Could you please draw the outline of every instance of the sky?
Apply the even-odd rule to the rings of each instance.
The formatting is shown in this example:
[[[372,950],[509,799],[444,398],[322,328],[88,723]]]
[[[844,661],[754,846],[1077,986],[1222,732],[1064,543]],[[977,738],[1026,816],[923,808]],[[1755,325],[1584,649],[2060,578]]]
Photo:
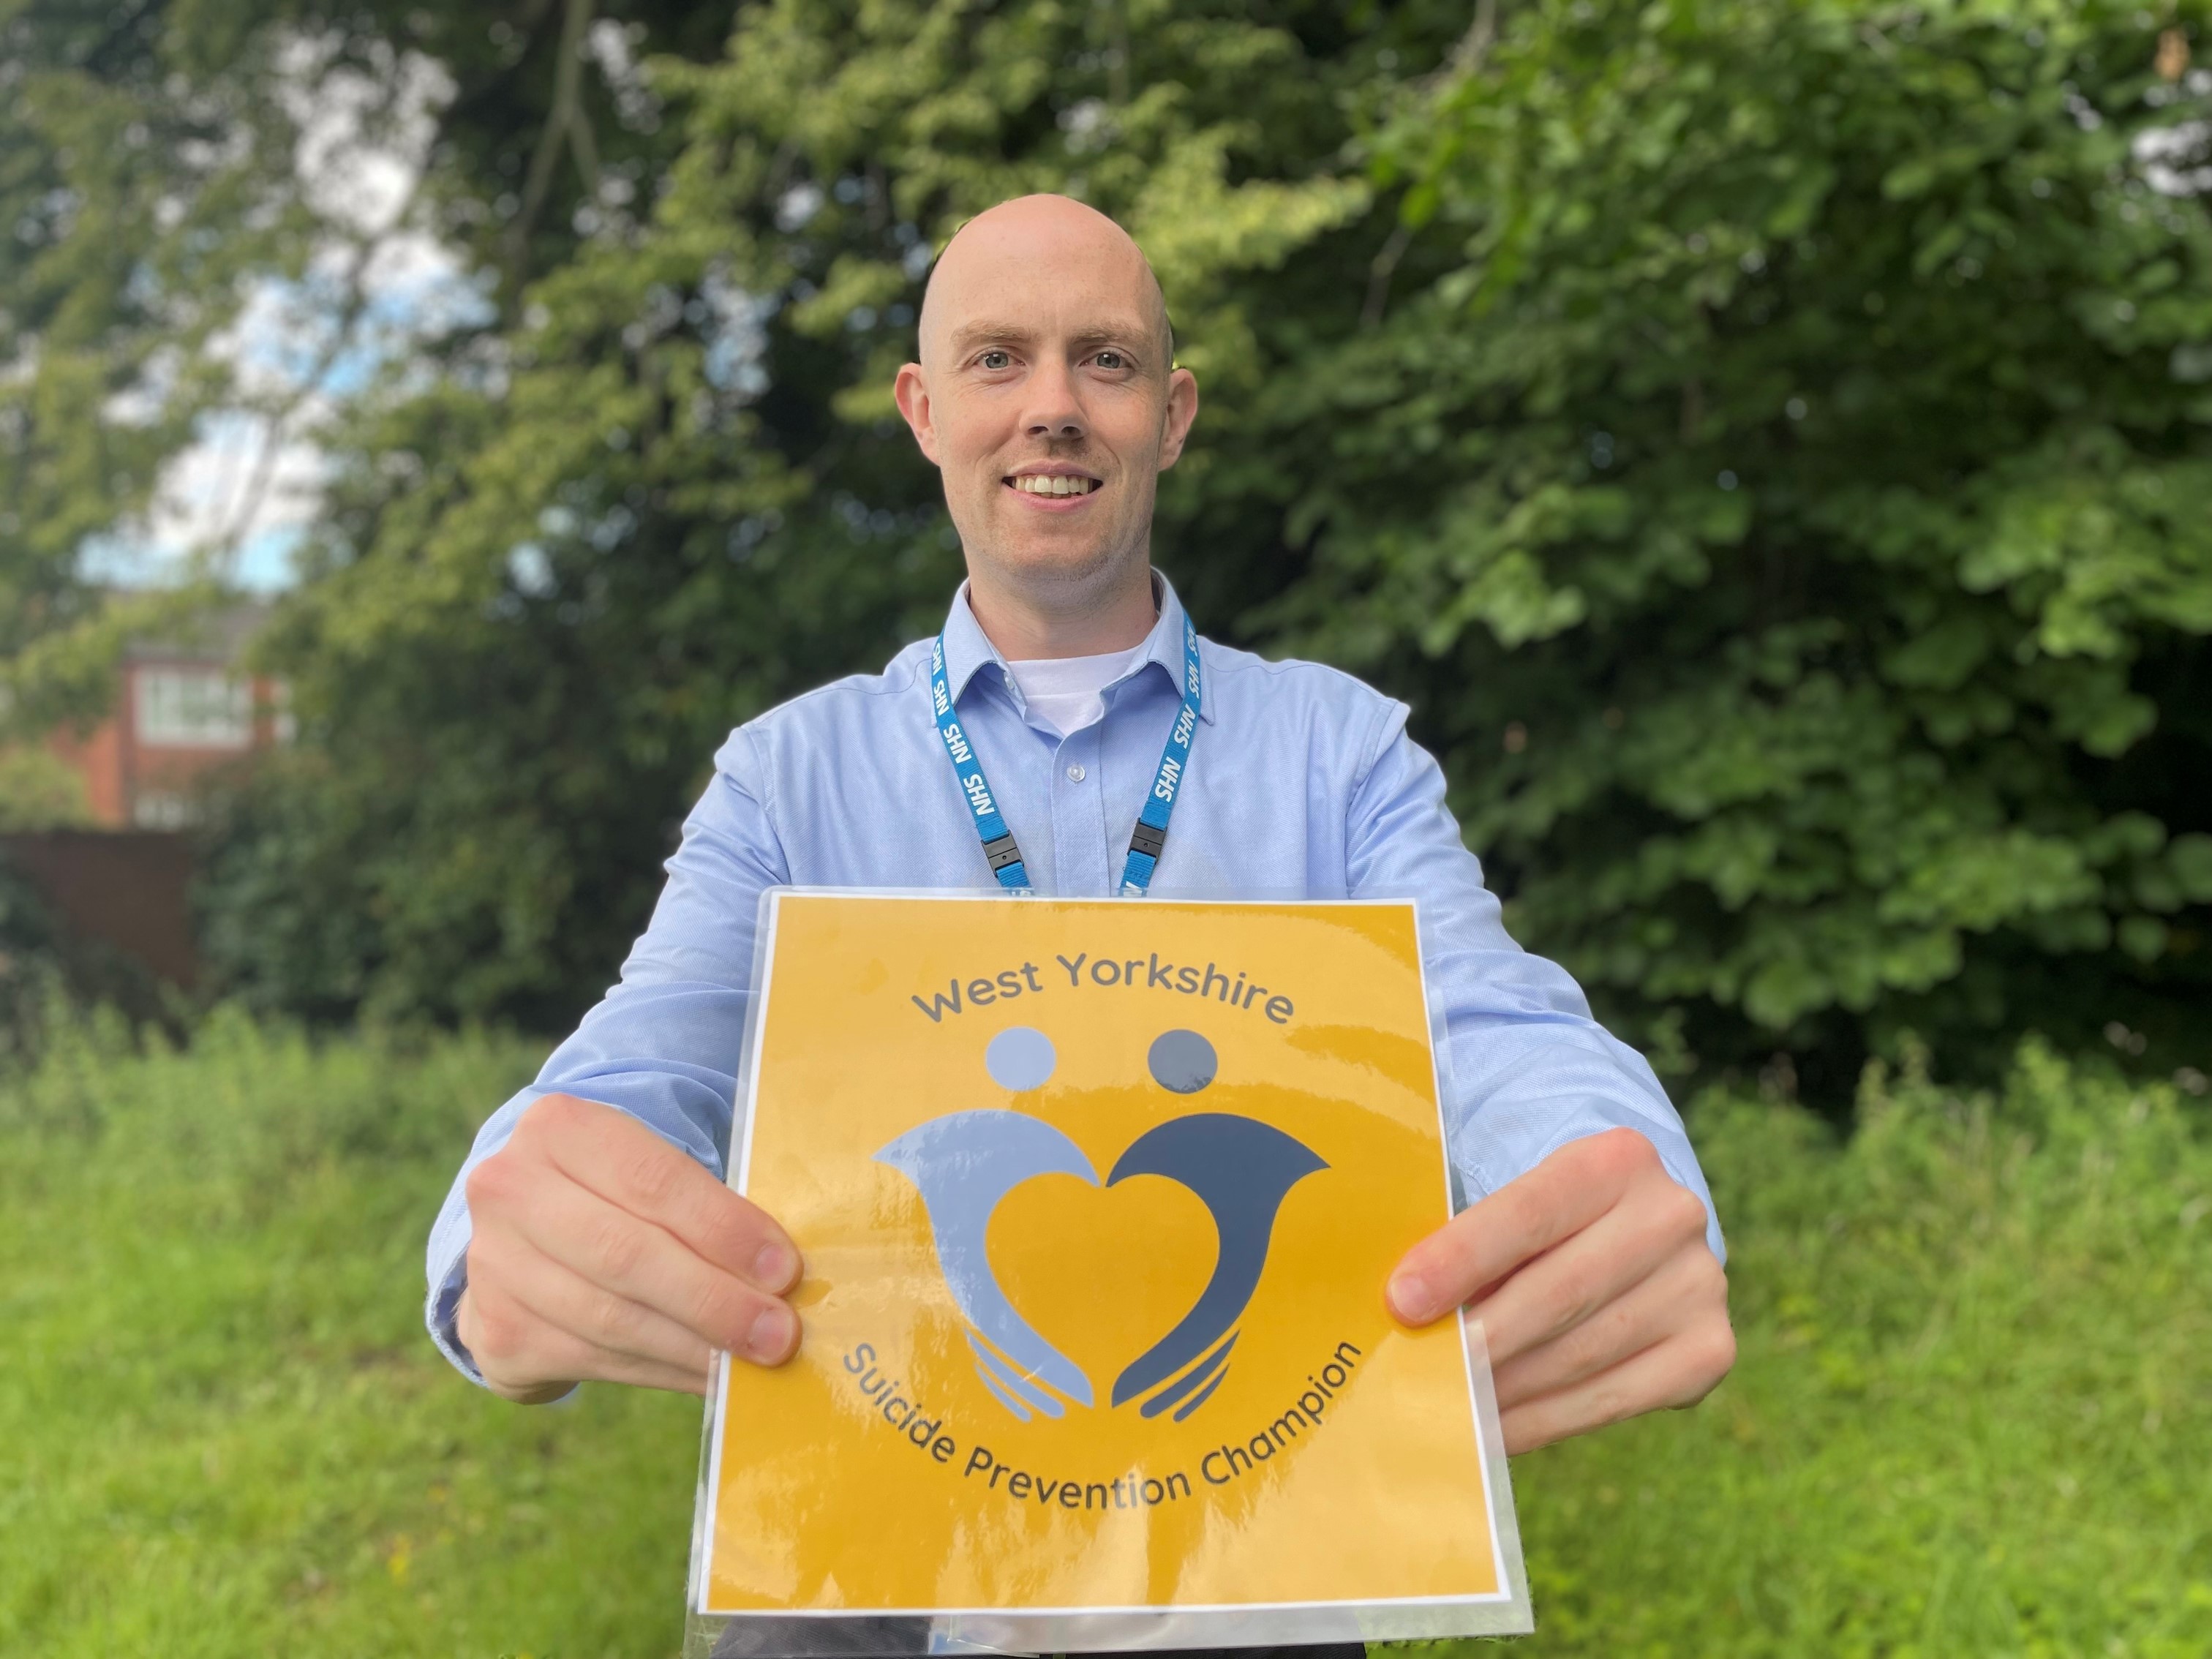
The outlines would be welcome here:
[[[277,592],[293,580],[292,556],[319,508],[327,466],[315,435],[389,363],[404,358],[415,344],[489,313],[485,277],[467,272],[455,252],[410,222],[409,206],[440,107],[454,90],[449,76],[433,59],[410,57],[384,86],[352,69],[331,69],[318,43],[301,38],[286,53],[286,97],[301,130],[295,161],[302,193],[330,231],[300,280],[264,279],[212,351],[234,368],[246,405],[204,417],[193,444],[171,459],[144,519],[87,540],[81,565],[88,577],[120,586],[152,586],[175,581],[210,559],[228,580],[254,592]],[[159,364],[152,384],[113,400],[110,417],[129,422],[161,396]],[[342,338],[340,324],[356,282],[364,303]],[[387,86],[398,88],[395,108],[381,109]]]

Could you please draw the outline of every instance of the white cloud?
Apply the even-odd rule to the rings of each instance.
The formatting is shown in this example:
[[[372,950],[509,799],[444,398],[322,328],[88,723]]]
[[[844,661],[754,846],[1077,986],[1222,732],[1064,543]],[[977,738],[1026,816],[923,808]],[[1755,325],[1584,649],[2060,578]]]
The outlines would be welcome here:
[[[483,316],[489,303],[483,283],[466,270],[455,251],[405,222],[441,106],[455,88],[444,67],[422,56],[390,57],[372,73],[333,63],[334,40],[298,35],[280,52],[283,105],[300,131],[294,161],[301,198],[329,230],[300,279],[264,279],[253,288],[231,326],[210,342],[209,351],[230,368],[242,401],[200,422],[194,442],[171,459],[143,517],[86,544],[83,568],[100,580],[155,586],[209,566],[243,584],[267,589],[289,580],[289,555],[319,507],[329,463],[317,439],[385,366],[404,360],[416,344]],[[155,417],[181,365],[158,358],[137,387],[109,401],[109,419],[138,424]]]

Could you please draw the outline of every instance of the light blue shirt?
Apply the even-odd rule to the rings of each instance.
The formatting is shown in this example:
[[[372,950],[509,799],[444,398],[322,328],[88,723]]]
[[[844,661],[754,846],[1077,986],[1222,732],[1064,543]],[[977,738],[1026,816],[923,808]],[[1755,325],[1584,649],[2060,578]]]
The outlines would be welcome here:
[[[1723,1249],[1705,1182],[1679,1117],[1644,1059],[1598,1026],[1570,975],[1514,943],[1448,808],[1440,767],[1406,734],[1408,708],[1338,671],[1305,662],[1275,662],[1201,640],[1202,717],[1152,890],[1154,896],[1418,899],[1431,991],[1444,1025],[1449,1149],[1471,1200],[1494,1191],[1572,1139],[1626,1125],[1648,1136],[1671,1176],[1706,1203],[1711,1249]],[[524,1088],[486,1121],[429,1237],[427,1323],[449,1358],[477,1376],[453,1328],[471,1229],[463,1188],[469,1168],[502,1147],[521,1113],[541,1095],[562,1091],[626,1111],[720,1176],[730,1136],[760,893],[773,885],[998,890],[933,717],[927,640],[904,648],[882,674],[848,677],[787,702],[732,732],[667,867],[669,882],[615,985]],[[959,594],[945,623],[946,672],[963,730],[976,746],[1040,894],[1105,897],[1116,894],[1130,836],[1180,703],[1183,608],[1163,579],[1158,620],[1137,664],[1104,691],[1103,716],[1065,737],[1027,710],[1018,686]]]

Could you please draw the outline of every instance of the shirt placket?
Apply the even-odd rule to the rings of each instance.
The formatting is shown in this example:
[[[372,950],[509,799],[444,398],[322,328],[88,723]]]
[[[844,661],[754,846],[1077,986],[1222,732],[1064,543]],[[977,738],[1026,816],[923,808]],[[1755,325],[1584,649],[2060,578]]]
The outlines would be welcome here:
[[[1065,896],[1110,896],[1114,890],[1109,866],[1110,836],[1105,823],[1103,792],[1102,739],[1107,720],[1103,720],[1060,741],[1054,751],[1051,796],[1058,893]]]

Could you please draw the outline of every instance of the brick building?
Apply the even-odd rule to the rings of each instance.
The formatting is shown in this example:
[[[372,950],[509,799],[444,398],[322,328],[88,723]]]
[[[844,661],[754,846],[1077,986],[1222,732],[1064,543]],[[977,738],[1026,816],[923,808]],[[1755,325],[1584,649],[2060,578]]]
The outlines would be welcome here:
[[[245,603],[221,614],[188,641],[135,641],[125,653],[117,701],[108,718],[84,735],[65,730],[49,739],[50,749],[82,778],[95,823],[108,829],[174,830],[192,821],[195,785],[210,772],[291,738],[287,689],[281,681],[246,674],[239,667],[246,647],[265,618],[265,607]]]

